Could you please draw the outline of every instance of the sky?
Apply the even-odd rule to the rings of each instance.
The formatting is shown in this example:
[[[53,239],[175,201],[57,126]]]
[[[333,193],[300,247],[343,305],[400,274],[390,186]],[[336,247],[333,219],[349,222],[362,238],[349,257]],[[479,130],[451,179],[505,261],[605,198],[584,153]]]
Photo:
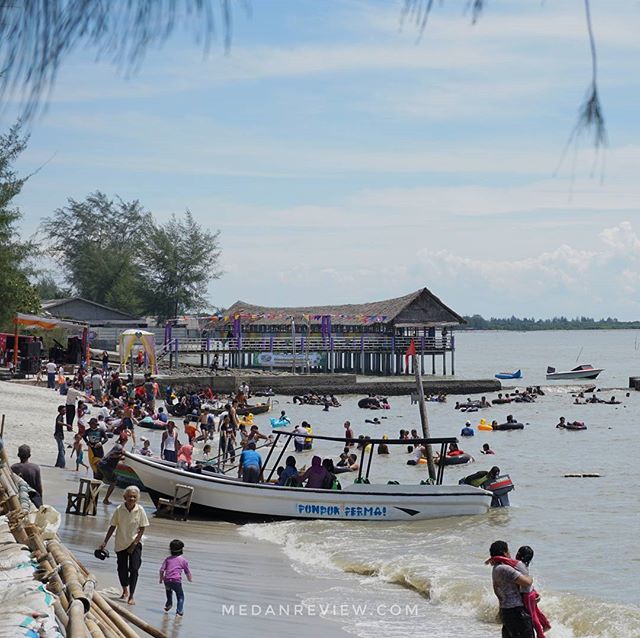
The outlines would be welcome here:
[[[252,0],[250,15],[236,2],[231,47],[227,53],[219,36],[207,54],[183,32],[149,54],[135,71],[125,71],[108,61],[95,61],[95,50],[78,50],[64,63],[44,113],[32,122],[29,146],[17,165],[22,173],[39,169],[19,196],[23,237],[36,232],[41,220],[72,198],[80,200],[97,190],[128,200],[137,199],[161,221],[189,209],[200,224],[220,233],[223,276],[208,287],[211,306],[225,308],[238,299],[260,305],[285,306],[358,303],[400,296],[425,286],[460,314],[491,316],[610,316],[625,320],[640,319],[640,74],[640,3],[634,0],[591,0],[599,60],[599,88],[607,122],[608,148],[596,154],[588,138],[566,147],[592,75],[582,1],[491,1],[477,23],[473,25],[464,0],[437,2],[422,38],[413,23],[401,24],[401,1],[327,0]],[[0,111],[0,130],[8,129],[20,107],[17,96]]]

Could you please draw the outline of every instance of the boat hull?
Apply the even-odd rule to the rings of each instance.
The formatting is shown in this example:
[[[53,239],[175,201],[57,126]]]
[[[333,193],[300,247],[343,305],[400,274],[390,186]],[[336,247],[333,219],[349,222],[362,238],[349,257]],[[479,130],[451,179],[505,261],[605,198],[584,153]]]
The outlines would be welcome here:
[[[583,379],[596,379],[603,369],[594,369],[592,370],[559,372],[549,373],[545,376],[547,380],[560,380]]]
[[[495,373],[494,377],[501,380],[518,379],[522,379],[522,374],[521,370],[519,370],[513,373]]]
[[[490,508],[492,494],[486,490],[464,485],[382,485],[354,484],[342,490],[326,490],[276,486],[269,484],[248,484],[220,474],[196,474],[150,459],[127,453],[127,462],[149,491],[155,503],[159,497],[172,497],[176,483],[194,487],[192,503],[200,513],[210,518],[239,521],[260,521],[283,519],[311,519],[377,521],[403,521],[483,514]]]

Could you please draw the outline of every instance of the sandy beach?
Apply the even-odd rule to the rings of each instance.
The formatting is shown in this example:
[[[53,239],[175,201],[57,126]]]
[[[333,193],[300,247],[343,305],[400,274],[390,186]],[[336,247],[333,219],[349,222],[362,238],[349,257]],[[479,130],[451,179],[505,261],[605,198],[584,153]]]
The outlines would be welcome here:
[[[245,538],[239,534],[239,527],[230,523],[197,521],[179,522],[150,516],[151,525],[144,539],[143,562],[136,597],[136,614],[173,637],[195,635],[208,636],[213,634],[251,632],[264,635],[297,636],[303,632],[306,636],[345,635],[336,624],[322,617],[319,610],[301,605],[306,597],[312,598],[333,585],[330,580],[309,580],[294,571],[284,557],[271,543]],[[62,523],[59,533],[62,540],[97,578],[99,589],[118,588],[114,551],[111,541],[111,557],[103,562],[94,557],[93,551],[102,540],[115,505],[121,502],[121,489],[114,492],[111,507],[99,503],[97,517],[82,517],[64,514],[67,492],[75,491],[78,475],[70,469],[62,470],[54,468],[56,446],[52,435],[56,408],[61,403],[59,394],[45,388],[17,383],[0,382],[0,415],[5,414],[5,442],[11,458],[20,444],[27,443],[32,447],[32,461],[41,465],[45,500],[62,514]],[[172,538],[181,538],[185,544],[185,556],[190,561],[194,582],[185,584],[185,616],[177,621],[174,613],[164,614],[164,588],[158,584],[158,568],[168,552],[168,544]],[[141,502],[150,515],[155,509],[144,493]]]

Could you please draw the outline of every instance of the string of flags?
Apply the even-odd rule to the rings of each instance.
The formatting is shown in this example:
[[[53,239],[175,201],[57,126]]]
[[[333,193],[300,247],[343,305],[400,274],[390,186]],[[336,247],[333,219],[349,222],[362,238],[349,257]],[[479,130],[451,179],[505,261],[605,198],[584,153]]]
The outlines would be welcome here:
[[[211,315],[210,322],[222,321],[220,322],[228,322],[245,320],[254,321],[262,319],[269,319],[267,320],[280,319],[290,321],[301,317],[305,321],[322,321],[329,317],[334,320],[339,319],[350,321],[360,321],[364,323],[384,323],[389,318],[385,315],[342,314],[321,315],[319,314],[304,314],[295,315],[280,313],[234,313],[229,315],[221,314]]]

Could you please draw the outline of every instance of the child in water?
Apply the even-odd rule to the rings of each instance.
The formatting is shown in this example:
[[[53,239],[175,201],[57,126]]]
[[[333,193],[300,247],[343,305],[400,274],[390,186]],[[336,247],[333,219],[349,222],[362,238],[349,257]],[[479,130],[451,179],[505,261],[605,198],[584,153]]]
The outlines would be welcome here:
[[[79,467],[82,465],[88,472],[89,466],[84,463],[84,448],[82,436],[79,433],[74,436],[74,439],[72,449],[70,456],[71,459],[75,452],[76,458],[76,467],[75,472],[79,471]]]
[[[526,588],[521,588],[522,601],[525,608],[530,615],[535,632],[537,638],[545,638],[544,632],[551,628],[549,621],[543,613],[538,607],[539,594],[531,587]],[[529,572],[528,567],[534,555],[533,549],[528,546],[523,546],[518,549],[515,560],[507,557],[501,556],[492,557],[488,562],[492,564],[499,562],[507,564],[528,576]]]
[[[166,597],[165,612],[169,612],[173,605],[173,593],[175,592],[177,600],[176,616],[182,617],[184,612],[184,594],[182,584],[182,572],[184,572],[189,582],[192,582],[192,575],[190,571],[188,562],[183,556],[184,543],[180,539],[175,539],[170,542],[170,555],[163,561],[159,574],[160,578],[159,582],[165,586]]]

